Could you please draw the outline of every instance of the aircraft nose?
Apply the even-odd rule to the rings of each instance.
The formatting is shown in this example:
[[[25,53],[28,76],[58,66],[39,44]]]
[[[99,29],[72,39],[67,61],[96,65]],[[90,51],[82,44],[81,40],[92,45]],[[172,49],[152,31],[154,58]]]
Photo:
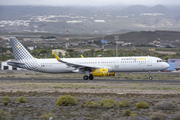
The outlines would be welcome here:
[[[170,67],[171,66],[167,63],[166,62],[165,67],[166,69]]]

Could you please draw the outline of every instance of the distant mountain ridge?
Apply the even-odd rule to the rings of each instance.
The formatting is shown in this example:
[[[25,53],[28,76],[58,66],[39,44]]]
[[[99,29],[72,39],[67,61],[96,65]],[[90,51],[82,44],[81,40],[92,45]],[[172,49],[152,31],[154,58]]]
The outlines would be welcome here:
[[[54,15],[61,14],[67,14],[73,12],[78,13],[82,15],[92,14],[102,10],[108,13],[113,14],[125,14],[123,15],[130,14],[136,14],[136,15],[144,13],[162,13],[166,15],[176,17],[179,15],[180,15],[180,8],[178,7],[175,8],[171,10],[166,7],[162,5],[157,5],[152,7],[148,7],[143,5],[132,5],[134,6],[125,7],[123,8],[122,6],[116,7],[111,6],[99,7],[76,7],[78,6],[72,7],[66,7],[58,6],[60,7],[46,6],[0,6],[0,14],[1,18],[9,16],[9,17],[11,16],[13,17],[15,15],[21,15],[21,16],[29,14],[30,15],[47,15],[56,14]],[[14,18],[16,18],[15,16]]]
[[[138,14],[145,13],[150,9],[146,6],[142,5],[135,5],[127,7],[120,11],[121,13],[126,14]]]
[[[140,5],[134,5],[129,7],[125,6],[108,6],[100,7],[86,6],[88,7],[82,6],[51,6],[0,6],[0,31],[3,32],[35,32],[39,31],[42,32],[61,33],[65,33],[68,29],[70,34],[106,34],[123,33],[133,31],[139,31],[146,30],[144,31],[153,30],[176,30],[176,31],[180,30],[180,9],[177,5],[175,8],[171,7],[166,7],[162,5],[158,5],[151,7]],[[151,13],[149,14],[142,14],[144,13]],[[163,13],[161,14],[155,14],[157,13]]]
[[[169,16],[173,16],[174,17],[178,15],[176,12],[169,9],[162,5],[157,5],[152,7],[148,7],[143,5],[135,5],[127,7],[122,10],[121,9],[121,13],[131,14],[135,14],[138,15],[136,14],[149,13],[162,13]]]

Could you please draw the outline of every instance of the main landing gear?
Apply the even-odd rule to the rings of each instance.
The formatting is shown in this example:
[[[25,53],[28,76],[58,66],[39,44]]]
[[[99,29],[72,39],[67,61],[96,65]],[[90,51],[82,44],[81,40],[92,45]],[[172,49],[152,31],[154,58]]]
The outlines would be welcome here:
[[[154,78],[151,76],[151,72],[149,70],[149,79],[152,80]]]
[[[89,80],[87,79],[92,80],[94,79],[94,76],[91,74],[90,73],[89,78],[87,75],[83,76],[84,81],[85,80]]]

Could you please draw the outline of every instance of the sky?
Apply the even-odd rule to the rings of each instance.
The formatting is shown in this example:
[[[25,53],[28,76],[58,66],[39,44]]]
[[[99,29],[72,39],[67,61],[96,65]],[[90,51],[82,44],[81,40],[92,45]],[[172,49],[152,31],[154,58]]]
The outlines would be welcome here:
[[[151,6],[159,4],[164,5],[180,5],[180,0],[0,0],[0,5],[38,5],[55,6],[76,6],[74,5],[81,6],[99,6],[116,5],[142,5]]]

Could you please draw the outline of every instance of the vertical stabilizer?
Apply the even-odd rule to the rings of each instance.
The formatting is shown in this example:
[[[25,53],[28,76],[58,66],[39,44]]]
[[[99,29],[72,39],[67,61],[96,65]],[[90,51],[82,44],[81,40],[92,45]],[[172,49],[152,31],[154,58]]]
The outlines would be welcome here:
[[[17,61],[21,60],[30,59],[34,59],[34,58],[26,49],[18,40],[17,38],[13,37],[11,38],[10,39],[11,44],[13,51],[15,60]]]
[[[26,69],[36,71],[42,72],[43,70],[40,65],[39,63],[38,65],[37,59],[32,56],[26,49],[18,40],[19,39],[12,37],[14,38],[10,38],[11,45],[13,50],[14,56],[14,57],[16,61],[8,63],[10,65]]]

